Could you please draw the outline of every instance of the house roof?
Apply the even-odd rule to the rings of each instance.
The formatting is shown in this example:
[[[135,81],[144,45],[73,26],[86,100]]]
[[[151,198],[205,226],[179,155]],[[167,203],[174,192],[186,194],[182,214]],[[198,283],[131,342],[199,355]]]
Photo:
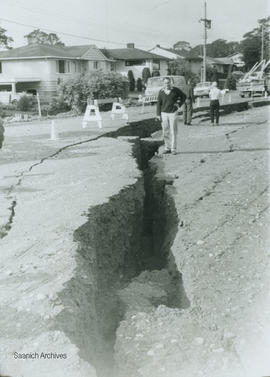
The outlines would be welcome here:
[[[223,57],[217,58],[207,57],[208,61],[209,60],[214,62],[212,63],[224,65],[229,65],[233,64],[233,60],[231,58],[227,57]]]
[[[169,48],[159,47],[166,51],[173,53],[177,55],[181,58],[185,58],[189,53],[190,52],[182,49],[183,50],[177,50],[173,48]]]
[[[108,49],[100,50],[108,57],[110,57],[117,60],[130,60],[149,59],[170,60],[170,59],[163,56],[146,51],[140,49],[134,48],[124,48],[120,49]]]
[[[57,46],[41,44],[33,44],[25,46],[4,51],[0,51],[0,60],[8,59],[13,60],[20,59],[51,58],[69,58],[91,60],[109,60],[97,47],[93,45],[71,46]]]
[[[158,50],[157,53],[157,54],[161,54],[161,55],[169,58],[170,59],[183,58],[185,57],[178,52],[172,49],[161,47],[163,46],[157,45],[156,46],[152,48],[149,52],[154,53],[156,52],[152,52],[156,49]],[[163,53],[167,54],[167,56],[165,55],[163,55]],[[160,50],[162,51],[159,51]]]

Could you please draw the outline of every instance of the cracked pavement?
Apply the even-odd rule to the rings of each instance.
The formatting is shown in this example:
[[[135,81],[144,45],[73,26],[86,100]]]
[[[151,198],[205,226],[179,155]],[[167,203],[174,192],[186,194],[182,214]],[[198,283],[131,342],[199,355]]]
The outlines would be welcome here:
[[[169,177],[166,190],[173,197],[178,219],[178,230],[171,249],[172,257],[182,275],[184,290],[191,307],[180,309],[161,305],[147,312],[142,310],[130,314],[118,329],[117,359],[122,371],[121,376],[166,377],[261,377],[270,375],[270,327],[269,323],[270,307],[270,283],[269,148],[269,107],[262,107],[221,117],[219,126],[211,126],[209,122],[194,121],[191,127],[180,125],[178,135],[178,155],[157,155],[149,162],[160,177]]]
[[[178,141],[180,154],[176,155],[157,156],[153,159],[168,176],[175,177],[174,183],[167,186],[173,195],[179,220],[179,227],[172,249],[176,264],[183,276],[184,288],[191,305],[186,311],[161,307],[144,317],[152,324],[152,332],[144,339],[141,351],[136,349],[136,357],[139,361],[141,377],[152,376],[153,369],[156,377],[177,377],[180,369],[184,377],[258,377],[270,374],[268,359],[270,350],[269,321],[270,308],[269,299],[269,152],[268,130],[269,106],[223,116],[219,127],[213,127],[196,119],[191,127],[179,126]],[[4,334],[0,347],[2,362],[8,360],[7,352],[20,342],[19,337],[25,337],[20,347],[25,350],[31,341],[27,336],[36,336],[37,345],[54,342],[62,350],[69,346],[69,340],[49,331],[41,334],[40,330],[60,308],[61,304],[43,297],[40,288],[51,291],[53,299],[71,273],[74,251],[73,230],[85,221],[81,216],[89,204],[104,202],[113,193],[133,181],[137,173],[134,160],[129,156],[130,148],[119,141],[108,139],[94,141],[90,148],[86,139],[99,137],[100,133],[93,129],[79,130],[73,119],[63,121],[67,126],[64,137],[56,141],[48,141],[49,124],[41,125],[39,130],[30,125],[7,126],[4,147],[0,152],[0,213],[1,245],[0,268],[2,276],[1,307],[9,307],[0,318]],[[155,352],[145,353],[153,344],[153,338],[159,346]],[[73,377],[77,367],[74,363],[66,375]],[[66,258],[64,250],[70,251],[71,258]],[[70,210],[76,206],[75,220]],[[16,325],[28,322],[25,328]],[[36,325],[34,335],[30,324]],[[19,367],[12,365],[15,374]],[[37,375],[34,369],[28,376]],[[7,343],[7,334],[13,334]],[[86,369],[89,376],[95,373]]]
[[[269,286],[270,280],[269,193],[269,107],[262,107],[222,117],[220,126],[193,126],[180,128],[178,137],[180,153],[176,156],[164,155],[162,161],[164,171],[180,178],[174,180],[173,192],[180,225],[172,250],[177,265],[183,276],[185,292],[191,303],[187,322],[182,321],[182,331],[187,335],[192,323],[196,323],[197,336],[204,338],[203,362],[197,354],[203,350],[194,345],[194,333],[189,333],[187,342],[190,346],[187,352],[191,360],[203,376],[261,376],[270,374],[269,351],[270,353],[269,328],[270,303]],[[223,336],[230,332],[230,346],[227,347]],[[198,376],[187,369],[185,376]],[[213,353],[213,348],[219,351]]]

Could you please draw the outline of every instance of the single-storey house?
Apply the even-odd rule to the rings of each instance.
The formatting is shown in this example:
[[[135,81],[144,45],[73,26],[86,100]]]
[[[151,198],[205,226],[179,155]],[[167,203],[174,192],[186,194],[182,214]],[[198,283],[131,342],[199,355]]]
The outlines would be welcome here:
[[[158,44],[156,46],[149,50],[149,52],[160,55],[161,56],[165,57],[171,60],[182,59],[184,59],[184,56],[182,55],[177,53],[177,51],[173,51],[169,49],[162,47]]]
[[[0,102],[4,92],[11,93],[11,99],[16,98],[16,92],[27,92],[35,94],[38,92],[40,96],[48,98],[56,94],[58,86],[62,80],[74,77],[79,74],[85,72],[89,72],[101,69],[106,72],[115,70],[115,61],[105,56],[102,51],[93,45],[75,46],[62,47],[49,45],[35,44],[4,51],[0,51]]]
[[[221,76],[225,76],[228,74],[229,70],[234,64],[233,60],[231,58],[227,57],[214,58],[210,57],[206,57],[206,65],[211,68],[215,67],[217,71]],[[193,73],[201,77],[203,66],[203,58],[201,55],[189,54],[185,59],[187,66],[190,70]]]
[[[105,49],[101,50],[105,56],[109,59],[113,59],[115,62],[115,71],[127,76],[127,74],[130,69],[133,73],[135,79],[142,77],[142,72],[145,67],[149,68],[151,73],[154,71],[159,71],[160,75],[166,75],[168,70],[168,64],[169,58],[150,52],[136,48],[133,43],[128,43],[126,48],[114,49]]]
[[[237,52],[233,54],[228,56],[228,58],[230,58],[233,62],[236,68],[237,66],[238,70],[239,68],[243,68],[245,65],[245,63],[243,59],[243,54],[238,52]]]

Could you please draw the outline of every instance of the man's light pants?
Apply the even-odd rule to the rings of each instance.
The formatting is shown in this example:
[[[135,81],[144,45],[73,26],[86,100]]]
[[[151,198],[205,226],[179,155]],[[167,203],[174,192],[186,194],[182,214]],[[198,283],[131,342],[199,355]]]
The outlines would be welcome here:
[[[169,150],[176,151],[177,145],[177,112],[173,113],[166,113],[162,112],[161,115],[162,125],[163,135],[165,146],[165,150]]]

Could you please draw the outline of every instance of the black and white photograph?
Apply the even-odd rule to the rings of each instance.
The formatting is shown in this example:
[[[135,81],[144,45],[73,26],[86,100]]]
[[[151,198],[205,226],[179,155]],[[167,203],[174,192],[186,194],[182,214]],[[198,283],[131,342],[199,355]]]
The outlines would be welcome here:
[[[0,16],[0,377],[270,377],[270,212],[269,208],[270,92],[270,0],[46,0],[2,0]]]

